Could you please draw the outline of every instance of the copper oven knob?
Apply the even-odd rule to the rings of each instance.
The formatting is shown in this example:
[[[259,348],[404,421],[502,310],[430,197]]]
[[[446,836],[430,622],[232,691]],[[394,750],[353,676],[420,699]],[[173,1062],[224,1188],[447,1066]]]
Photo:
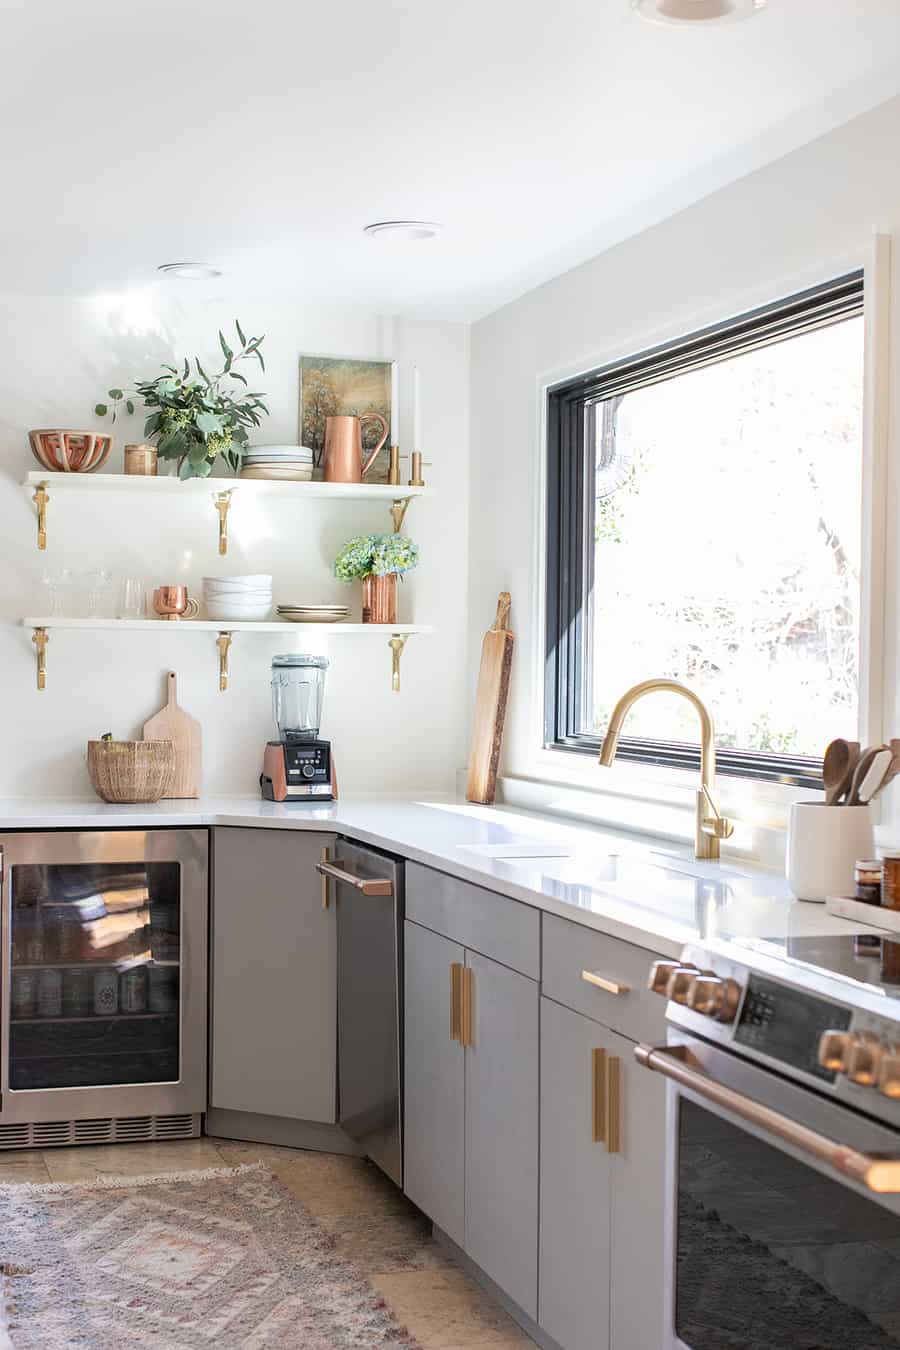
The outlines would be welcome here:
[[[666,996],[668,983],[671,976],[679,967],[679,962],[670,960],[666,961],[660,960],[653,963],[651,967],[648,979],[648,989],[658,995]]]
[[[863,1034],[859,1038],[853,1037],[848,1051],[846,1072],[851,1081],[863,1086],[872,1087],[878,1082],[880,1061],[882,1053],[882,1047],[879,1041],[870,1035]]]
[[[700,973],[696,967],[688,965],[689,966],[677,966],[670,976],[667,987],[667,995],[670,1000],[682,1005],[687,1005],[692,988]]]
[[[701,973],[688,991],[687,1004],[692,1010],[724,1022],[732,1021],[736,1013],[740,1000],[741,988],[733,979],[722,978],[706,973]]]
[[[900,1099],[900,1047],[895,1045],[887,1049],[881,1054],[879,1062],[878,1085],[880,1092],[891,1099]]]
[[[828,1030],[821,1034],[818,1050],[818,1062],[822,1067],[835,1072],[846,1072],[849,1052],[851,1044],[851,1036],[847,1032],[832,1030]]]

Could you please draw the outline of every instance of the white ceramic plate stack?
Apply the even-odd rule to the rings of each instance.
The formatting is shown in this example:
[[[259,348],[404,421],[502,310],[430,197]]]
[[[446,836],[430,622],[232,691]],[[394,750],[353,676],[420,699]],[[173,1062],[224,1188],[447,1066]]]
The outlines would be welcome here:
[[[277,609],[279,619],[287,622],[304,623],[333,623],[345,621],[349,615],[349,609],[345,606],[334,605],[326,606],[291,606],[279,605]]]
[[[267,445],[249,447],[242,460],[241,478],[293,481],[311,481],[313,470],[313,451],[304,446]]]
[[[217,578],[203,577],[203,596],[207,617],[214,620],[263,621],[270,618],[272,607],[272,576],[264,574],[249,575]]]

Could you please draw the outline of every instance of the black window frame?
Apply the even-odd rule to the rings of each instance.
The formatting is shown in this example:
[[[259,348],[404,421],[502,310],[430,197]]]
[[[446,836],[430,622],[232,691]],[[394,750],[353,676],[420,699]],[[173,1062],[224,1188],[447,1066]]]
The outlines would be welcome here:
[[[588,687],[590,654],[584,640],[589,627],[593,550],[591,546],[593,497],[588,498],[587,485],[593,478],[593,443],[585,433],[589,408],[600,401],[863,313],[864,274],[861,269],[550,387],[547,391],[546,616],[544,747],[550,749],[597,756],[603,740],[599,735],[582,731],[582,709]],[[821,788],[821,759],[720,748],[717,752],[717,770],[725,775]],[[700,769],[699,745],[621,737],[617,754],[624,760],[684,769]]]

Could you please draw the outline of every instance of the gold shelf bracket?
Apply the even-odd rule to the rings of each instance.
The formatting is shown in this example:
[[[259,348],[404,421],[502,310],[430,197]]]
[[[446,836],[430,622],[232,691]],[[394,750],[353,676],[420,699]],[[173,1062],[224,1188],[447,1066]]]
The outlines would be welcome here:
[[[216,643],[219,654],[219,690],[223,692],[228,689],[229,673],[229,652],[233,639],[232,633],[228,631],[219,631]]]
[[[392,652],[392,691],[396,693],[400,691],[400,662],[409,634],[403,635],[394,634],[388,642]]]
[[[393,533],[399,533],[403,526],[407,511],[412,498],[410,495],[405,497],[394,500],[390,508],[393,525]]]
[[[228,547],[228,537],[227,522],[232,496],[234,489],[229,489],[213,494],[214,504],[219,516],[219,528],[218,551],[220,555],[226,555]]]
[[[50,500],[46,482],[41,482],[37,486],[32,498],[37,508],[37,522],[38,526],[37,537],[37,546],[39,550],[45,550],[47,546],[47,531],[46,527],[47,511],[47,505]]]
[[[31,641],[35,644],[36,654],[37,686],[38,691],[44,691],[46,687],[46,648],[50,636],[45,627],[34,628]]]

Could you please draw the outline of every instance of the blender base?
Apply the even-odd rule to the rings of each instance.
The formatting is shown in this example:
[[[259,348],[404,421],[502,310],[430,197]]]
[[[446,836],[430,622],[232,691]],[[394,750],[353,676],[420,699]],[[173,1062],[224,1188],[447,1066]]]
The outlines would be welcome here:
[[[266,746],[260,781],[261,796],[264,800],[295,803],[325,802],[335,800],[338,795],[330,742],[316,739],[305,741],[269,741]]]

